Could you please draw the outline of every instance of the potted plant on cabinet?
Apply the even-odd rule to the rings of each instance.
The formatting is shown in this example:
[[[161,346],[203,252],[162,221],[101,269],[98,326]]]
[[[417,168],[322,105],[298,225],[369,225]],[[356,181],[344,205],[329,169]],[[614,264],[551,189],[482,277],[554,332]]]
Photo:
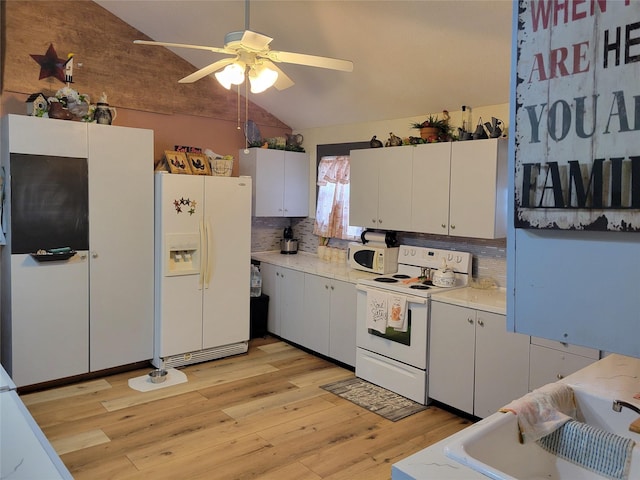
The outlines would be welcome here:
[[[420,129],[420,137],[426,142],[430,143],[434,142],[447,141],[451,141],[451,128],[448,122],[448,118],[440,119],[436,116],[430,115],[427,119],[422,122],[416,122],[411,124],[411,128]]]

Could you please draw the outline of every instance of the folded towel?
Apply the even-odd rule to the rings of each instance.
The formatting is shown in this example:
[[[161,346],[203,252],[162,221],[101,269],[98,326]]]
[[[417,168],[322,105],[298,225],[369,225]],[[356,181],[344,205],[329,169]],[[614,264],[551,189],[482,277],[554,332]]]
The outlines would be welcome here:
[[[406,317],[406,308],[407,300],[405,296],[400,295],[390,294],[389,299],[388,326],[393,328],[397,331],[402,332],[406,332],[408,328]]]
[[[626,438],[577,421],[571,420],[552,433],[540,439],[537,443],[546,450],[557,456],[605,477],[616,480],[627,480],[632,454],[635,443],[632,439]]]
[[[384,334],[386,330],[388,322],[388,315],[389,295],[386,293],[379,290],[369,289],[367,292],[367,312],[366,321],[368,329],[372,329]]]
[[[527,443],[535,441],[551,433],[568,421],[576,417],[576,406],[573,391],[569,386],[561,383],[550,383],[512,402],[499,410],[503,412],[511,412],[517,415],[520,434],[520,443]]]

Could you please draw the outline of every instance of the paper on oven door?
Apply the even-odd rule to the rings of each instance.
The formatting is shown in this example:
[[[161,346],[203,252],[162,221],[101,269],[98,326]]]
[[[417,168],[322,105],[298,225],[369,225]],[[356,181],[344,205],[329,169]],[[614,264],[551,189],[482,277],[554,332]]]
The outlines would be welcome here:
[[[407,299],[404,295],[399,295],[389,294],[388,319],[388,326],[393,328],[397,331],[403,332],[407,332],[406,309]]]
[[[389,303],[389,299],[390,295],[382,291],[370,289],[372,290],[367,290],[367,307],[366,318],[367,328],[377,331],[384,334],[386,331],[388,321]]]

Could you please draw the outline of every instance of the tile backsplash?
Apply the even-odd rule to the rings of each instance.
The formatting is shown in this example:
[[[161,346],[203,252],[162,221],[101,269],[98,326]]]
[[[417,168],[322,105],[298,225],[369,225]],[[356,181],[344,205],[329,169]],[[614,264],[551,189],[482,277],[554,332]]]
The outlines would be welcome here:
[[[402,244],[470,252],[473,256],[473,269],[472,274],[474,278],[481,278],[492,277],[500,287],[506,287],[506,239],[489,240],[470,238],[461,238],[446,236],[422,234],[407,232],[398,232],[398,242]],[[298,240],[299,250],[304,252],[315,253],[318,245],[318,236],[313,234],[313,228],[314,218],[252,217],[251,251],[268,251],[279,250],[283,231],[286,226],[291,225],[294,235]],[[345,240],[331,239],[329,245],[337,248],[346,249],[349,242]]]

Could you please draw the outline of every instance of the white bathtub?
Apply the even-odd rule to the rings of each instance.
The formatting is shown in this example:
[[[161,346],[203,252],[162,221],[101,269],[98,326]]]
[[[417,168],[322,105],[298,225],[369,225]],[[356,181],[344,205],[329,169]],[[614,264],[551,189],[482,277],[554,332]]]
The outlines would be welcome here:
[[[509,413],[496,413],[463,431],[450,443],[445,446],[445,455],[457,462],[496,480],[578,480],[601,480],[605,478],[549,453],[535,443],[520,444],[518,440],[518,431],[516,415]],[[574,392],[580,415],[579,420],[612,433],[635,440],[636,444],[633,450],[629,475],[629,479],[640,479],[640,435],[629,431],[628,427],[639,415],[625,407],[620,413],[612,410],[613,399],[595,395],[573,386]]]

